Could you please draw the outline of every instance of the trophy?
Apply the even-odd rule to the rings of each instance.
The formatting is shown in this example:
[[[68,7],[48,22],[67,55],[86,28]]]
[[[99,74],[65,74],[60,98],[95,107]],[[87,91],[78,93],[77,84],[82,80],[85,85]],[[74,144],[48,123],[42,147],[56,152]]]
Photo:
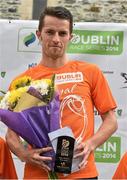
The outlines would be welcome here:
[[[72,165],[73,154],[75,139],[73,137],[67,136],[61,136],[59,137],[58,138],[56,151],[55,162],[54,171],[56,172],[68,174],[71,173]]]
[[[77,143],[75,139],[72,131],[70,127],[65,127],[60,129],[59,129],[55,131],[51,132],[48,134],[55,153],[55,160],[54,171],[56,172],[63,173],[65,176],[73,172],[79,171],[78,164],[82,161],[82,157],[75,158],[75,159],[73,158],[75,151],[74,152],[74,147],[77,146]]]

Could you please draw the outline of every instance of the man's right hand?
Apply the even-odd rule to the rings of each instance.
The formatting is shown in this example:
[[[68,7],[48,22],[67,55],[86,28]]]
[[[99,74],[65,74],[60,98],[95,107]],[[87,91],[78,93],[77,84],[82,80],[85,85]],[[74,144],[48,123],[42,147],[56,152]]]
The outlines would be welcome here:
[[[46,148],[34,149],[29,149],[27,150],[26,148],[25,152],[22,153],[22,157],[20,156],[19,158],[23,161],[27,163],[29,163],[33,164],[38,165],[44,169],[49,171],[51,170],[49,166],[47,165],[51,160],[52,162],[52,157],[47,156],[43,155],[45,156],[42,155],[47,152],[52,151],[52,147],[44,147]]]
[[[24,146],[21,141],[20,137],[13,131],[10,129],[9,128],[6,135],[6,139],[8,146],[9,144],[9,147],[12,152],[13,153],[18,157],[19,157],[20,160],[24,162],[34,164],[39,166],[48,171],[50,171],[51,170],[49,166],[47,165],[51,160],[52,162],[52,157],[46,157],[48,156],[42,154],[46,154],[44,153],[48,152],[52,151],[52,147],[48,147],[37,149],[31,149],[33,148],[28,149],[24,148]]]

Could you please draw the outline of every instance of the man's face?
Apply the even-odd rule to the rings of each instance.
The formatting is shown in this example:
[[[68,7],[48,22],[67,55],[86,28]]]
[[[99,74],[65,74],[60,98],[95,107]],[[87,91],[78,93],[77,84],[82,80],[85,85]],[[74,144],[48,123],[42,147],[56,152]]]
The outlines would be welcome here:
[[[44,19],[44,24],[42,28],[42,30],[38,36],[41,39],[42,43],[43,53],[45,56],[50,57],[54,59],[61,57],[65,54],[65,51],[69,41],[70,41],[71,37],[70,30],[70,22],[67,20],[65,20],[50,16],[46,16]]]

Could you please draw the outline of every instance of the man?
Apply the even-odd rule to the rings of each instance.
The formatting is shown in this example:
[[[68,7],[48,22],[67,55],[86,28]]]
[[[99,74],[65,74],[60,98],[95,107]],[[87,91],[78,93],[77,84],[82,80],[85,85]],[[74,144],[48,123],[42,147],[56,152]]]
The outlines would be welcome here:
[[[122,157],[118,165],[114,174],[112,178],[113,180],[118,179],[127,179],[127,152],[125,152]]]
[[[70,61],[65,52],[69,42],[72,38],[72,34],[73,18],[70,12],[66,9],[62,7],[49,7],[41,14],[37,34],[38,38],[42,46],[42,57],[40,63],[36,66],[28,70],[24,73],[19,76],[29,75],[34,79],[51,78],[53,74],[56,74],[56,80],[55,78],[56,85],[60,93],[61,109],[61,117],[62,126],[70,126],[78,143],[76,150],[75,148],[76,154],[74,158],[80,157],[84,157],[83,158],[79,165],[79,171],[71,174],[66,177],[59,173],[59,178],[75,179],[78,178],[92,178],[96,179],[98,175],[95,164],[94,155],[94,150],[103,143],[116,131],[117,127],[117,123],[114,111],[116,104],[112,96],[111,92],[105,79],[102,73],[99,68],[95,65],[85,62],[74,61]],[[47,151],[51,151],[53,149],[50,147],[46,147],[41,149],[37,149],[25,150],[20,141],[19,137],[13,131],[9,129],[6,138],[12,152],[18,156],[21,160],[26,162],[24,174],[24,178],[28,179],[37,178],[35,179],[43,178],[47,179],[47,171],[50,171],[50,169],[45,162],[53,160],[52,158],[43,156],[42,154]],[[102,120],[102,124],[98,130],[94,135],[94,105],[100,113]]]
[[[7,145],[4,139],[0,137],[0,179],[17,179],[17,176],[15,167],[12,157],[11,153],[8,146]]]

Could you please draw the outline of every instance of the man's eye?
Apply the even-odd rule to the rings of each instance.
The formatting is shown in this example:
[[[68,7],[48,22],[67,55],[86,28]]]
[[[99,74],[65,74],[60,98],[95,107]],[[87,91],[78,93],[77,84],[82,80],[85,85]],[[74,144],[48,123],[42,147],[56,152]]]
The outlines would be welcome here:
[[[50,35],[51,35],[55,32],[51,31],[47,31],[46,33]]]
[[[61,36],[63,36],[67,35],[67,32],[63,31],[61,32],[59,32],[60,37]]]

